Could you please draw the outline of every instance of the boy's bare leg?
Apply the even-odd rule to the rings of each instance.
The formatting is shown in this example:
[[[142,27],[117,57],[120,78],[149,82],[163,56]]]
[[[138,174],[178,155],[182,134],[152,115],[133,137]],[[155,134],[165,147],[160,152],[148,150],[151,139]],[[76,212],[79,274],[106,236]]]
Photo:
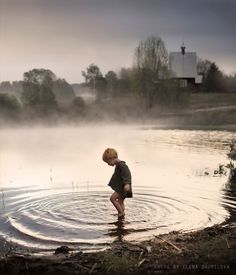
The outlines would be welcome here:
[[[124,213],[125,210],[124,199],[125,198],[121,197],[119,198],[118,199],[118,200],[120,204],[123,211]]]
[[[110,200],[117,210],[118,211],[118,215],[119,217],[124,216],[124,211],[119,201],[119,199],[122,197],[116,192],[115,192],[111,195]]]
[[[124,199],[123,197],[119,195],[119,198],[117,199],[123,211],[123,213],[122,214],[118,214],[118,217],[124,217],[125,216],[125,212]]]

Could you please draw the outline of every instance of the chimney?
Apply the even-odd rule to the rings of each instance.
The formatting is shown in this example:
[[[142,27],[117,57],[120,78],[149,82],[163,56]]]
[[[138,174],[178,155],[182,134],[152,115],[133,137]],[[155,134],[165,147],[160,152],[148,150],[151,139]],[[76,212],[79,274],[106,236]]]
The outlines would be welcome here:
[[[184,46],[184,42],[181,47],[181,52],[183,56],[185,53],[185,48],[187,47]]]

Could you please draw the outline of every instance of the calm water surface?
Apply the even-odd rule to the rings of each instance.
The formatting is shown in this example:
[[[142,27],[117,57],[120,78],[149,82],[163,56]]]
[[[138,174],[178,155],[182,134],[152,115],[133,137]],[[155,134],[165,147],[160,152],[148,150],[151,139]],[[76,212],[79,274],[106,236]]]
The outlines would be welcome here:
[[[149,238],[157,234],[165,233],[175,230],[188,231],[195,230],[221,223],[235,220],[236,207],[235,188],[227,182],[227,175],[219,176],[214,174],[214,170],[218,168],[219,164],[225,164],[229,162],[226,155],[229,150],[228,144],[234,136],[233,132],[220,131],[160,130],[150,127],[128,126],[91,126],[75,128],[42,128],[10,130],[0,130],[0,236],[15,245],[26,247],[33,250],[50,251],[61,245],[67,245],[76,249],[89,250],[106,248],[112,241],[121,240],[138,241]],[[125,160],[129,166],[132,173],[134,198],[126,200],[126,214],[125,219],[121,221],[117,220],[116,212],[108,199],[112,192],[107,184],[114,169],[103,162],[101,158],[103,151],[108,147],[117,148],[120,159]]]

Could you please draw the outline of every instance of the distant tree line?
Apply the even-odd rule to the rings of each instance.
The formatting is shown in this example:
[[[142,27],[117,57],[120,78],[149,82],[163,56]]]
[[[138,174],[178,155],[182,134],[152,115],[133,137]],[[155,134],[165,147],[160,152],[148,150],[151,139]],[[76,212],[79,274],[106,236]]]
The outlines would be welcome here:
[[[224,93],[235,92],[236,94],[236,73],[233,75],[227,75],[223,74],[223,73],[216,64],[215,62],[212,62],[208,60],[199,60],[197,66],[198,74],[202,75],[203,78],[201,87],[200,91],[203,92],[209,93],[226,92]]]
[[[164,42],[160,37],[151,36],[139,43],[134,52],[134,60],[132,68],[121,68],[119,72],[110,70],[103,75],[99,67],[95,64],[91,64],[81,73],[84,78],[84,83],[71,85],[64,79],[57,78],[55,74],[51,71],[46,69],[33,69],[24,73],[22,81],[17,81],[11,82],[5,81],[0,84],[0,115],[13,120],[20,119],[28,119],[58,116],[70,118],[81,117],[85,116],[89,108],[83,98],[74,91],[73,87],[80,90],[86,88],[89,93],[93,94],[96,99],[94,104],[101,104],[104,102],[116,102],[116,99],[122,98],[128,101],[137,100],[142,108],[149,110],[156,106],[160,109],[166,108],[171,109],[178,109],[186,106],[190,90],[181,88],[178,81],[171,78],[171,73],[169,69],[169,55]],[[236,92],[236,75],[224,75],[216,64],[207,60],[199,60],[197,66],[198,74],[202,75],[202,83],[197,90],[199,92],[211,93],[224,92]]]
[[[26,119],[47,118],[58,116],[75,116],[83,112],[85,104],[82,98],[76,97],[72,87],[65,79],[59,79],[52,71],[45,69],[34,69],[24,73],[23,81],[9,83],[11,82],[2,82],[0,86],[0,113],[4,118],[13,119]]]

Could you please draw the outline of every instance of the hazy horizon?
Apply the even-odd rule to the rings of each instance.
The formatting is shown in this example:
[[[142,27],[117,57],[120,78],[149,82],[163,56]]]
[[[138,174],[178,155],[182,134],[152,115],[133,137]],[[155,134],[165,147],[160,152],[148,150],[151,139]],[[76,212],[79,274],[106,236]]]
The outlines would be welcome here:
[[[11,0],[0,0],[0,81],[23,80],[23,73],[34,68],[43,68],[52,70],[58,78],[64,78],[70,83],[79,83],[84,81],[81,71],[86,69],[91,63],[98,65],[104,75],[109,70],[117,71],[122,67],[132,67],[134,51],[140,41],[151,35],[160,36],[164,41],[169,52],[178,51],[183,41],[187,51],[195,51],[200,59],[207,59],[216,63],[225,74],[236,73],[236,2],[232,0],[182,0],[178,1],[168,0],[150,0],[146,1],[140,0],[101,0],[97,1],[87,0]]]

